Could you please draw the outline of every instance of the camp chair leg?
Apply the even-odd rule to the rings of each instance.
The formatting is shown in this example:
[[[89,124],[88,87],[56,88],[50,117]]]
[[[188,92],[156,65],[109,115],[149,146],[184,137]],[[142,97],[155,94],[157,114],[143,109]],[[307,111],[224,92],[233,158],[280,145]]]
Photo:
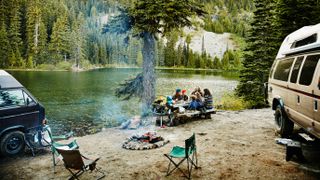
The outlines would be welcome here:
[[[165,154],[164,155],[170,160],[167,171],[167,175],[165,176],[168,176],[174,171],[177,169],[185,176],[187,177],[187,176],[184,171],[183,171],[178,167],[187,159],[185,158],[178,163],[178,164],[173,161],[173,160],[169,155]],[[171,170],[170,169],[171,161],[172,163],[175,167]]]
[[[191,164],[195,166],[195,170],[196,169],[200,168],[198,167],[197,156],[198,155],[194,154],[192,155],[192,159],[190,159]],[[194,159],[196,160],[196,163],[194,163]],[[194,157],[195,157],[196,158],[194,158]]]
[[[191,171],[192,171],[192,164],[189,162],[190,161],[189,158],[187,158],[187,168],[188,168],[188,176],[187,176],[188,179],[190,179],[191,176]],[[191,165],[190,165],[191,164]],[[191,166],[191,167],[190,166]]]
[[[54,152],[52,152],[52,156],[53,166],[53,170],[55,174],[55,166],[57,166],[57,165],[60,160],[58,157],[56,161],[56,156]]]
[[[191,174],[190,165],[189,158],[187,158],[188,174],[187,178],[190,179]],[[191,163],[191,167],[192,169],[192,165]]]
[[[198,167],[198,162],[197,151],[195,151],[195,155],[196,163],[196,170]]]
[[[25,139],[25,143],[30,150],[31,150],[33,158],[35,155],[34,149],[26,138]]]
[[[96,167],[95,170],[101,174],[101,177],[97,178],[97,180],[101,179],[105,177],[105,174],[100,168]]]
[[[79,180],[78,176],[79,177],[84,171],[82,170],[80,170],[75,173],[74,173],[69,169],[67,167],[68,171],[73,175],[68,179],[71,180],[75,179]]]

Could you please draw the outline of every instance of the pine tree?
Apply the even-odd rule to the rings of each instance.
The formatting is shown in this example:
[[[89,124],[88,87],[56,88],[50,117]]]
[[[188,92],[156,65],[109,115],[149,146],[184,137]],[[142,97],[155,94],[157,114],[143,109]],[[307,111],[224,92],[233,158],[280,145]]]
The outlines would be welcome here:
[[[183,59],[183,49],[181,45],[179,45],[176,51],[176,57],[175,66],[180,67],[182,63]]]
[[[134,31],[143,39],[143,45],[142,49],[143,59],[142,90],[136,87],[133,92],[129,92],[131,95],[135,93],[142,97],[143,107],[143,112],[146,113],[149,109],[155,97],[155,52],[156,34],[166,34],[174,29],[186,26],[191,26],[191,22],[189,18],[194,15],[203,15],[204,13],[201,6],[193,1],[189,0],[177,1],[170,1],[170,3],[166,0],[142,0],[140,1],[135,1],[134,6],[123,11],[124,12],[114,19],[113,27],[117,27],[115,32],[127,32],[128,29],[134,28]],[[141,81],[141,74],[134,80]],[[111,30],[110,26],[105,29],[105,31]],[[124,90],[122,94],[128,94],[129,93]],[[121,90],[117,91],[121,93]]]
[[[34,68],[33,59],[33,57],[32,56],[28,56],[27,62],[26,63],[26,67],[28,68],[32,68],[30,69]]]
[[[250,102],[253,107],[260,107],[264,105],[264,100],[263,83],[267,81],[270,67],[275,57],[275,53],[277,48],[275,44],[274,28],[272,22],[273,15],[271,10],[274,9],[272,0],[256,0],[254,1],[256,8],[254,15],[254,19],[251,25],[252,27],[249,32],[247,40],[247,46],[245,50],[243,65],[243,68],[240,72],[240,82],[237,88],[237,94],[244,97],[244,99]]]
[[[52,60],[55,64],[60,61],[65,60],[70,53],[71,52],[70,45],[70,31],[67,22],[67,16],[65,15],[61,15],[54,24],[50,43],[49,48],[51,54],[53,59]]]
[[[10,65],[9,60],[9,58],[8,53],[11,48],[10,47],[9,39],[8,36],[5,25],[5,24],[3,20],[2,23],[0,25],[0,42],[1,46],[0,51],[1,62],[0,63],[0,67],[5,68],[9,66]]]
[[[230,58],[229,53],[230,52],[226,51],[223,56],[221,63],[222,63],[222,67],[225,71],[226,70],[230,69]]]
[[[216,69],[221,69],[222,66],[221,63],[220,59],[216,56],[215,55],[213,62],[213,68]]]
[[[27,34],[27,55],[32,57],[31,59],[33,60],[33,58],[38,53],[39,33],[40,18],[41,14],[41,8],[40,10],[41,5],[39,0],[35,0],[28,3],[27,10]],[[29,57],[28,60],[29,62]]]
[[[74,60],[74,65],[79,69],[81,65],[85,58],[84,57],[84,51],[83,47],[85,43],[85,39],[82,37],[84,36],[82,24],[84,23],[84,19],[81,13],[79,13],[78,17],[73,21],[72,28],[72,32],[67,34],[70,34],[71,36],[70,40],[70,44],[72,47],[70,50],[71,58],[75,59]],[[106,56],[106,50],[104,46],[103,48],[103,43],[99,49],[99,56],[105,58]],[[100,60],[99,63],[103,64],[105,63],[104,60]]]
[[[177,56],[176,51],[175,49],[178,38],[178,33],[176,32],[171,32],[167,37],[167,41],[165,49],[165,65],[169,67],[175,66],[177,65],[177,61],[176,63],[178,57]]]
[[[234,67],[235,69],[239,69],[241,66],[241,58],[238,52],[235,52],[234,57],[234,63],[233,61]]]
[[[20,27],[19,7],[19,1],[17,0],[12,0],[14,1],[10,1],[10,5],[9,6],[11,9],[9,18],[10,24],[8,30],[8,34],[10,45],[11,51],[9,57],[9,63],[11,67],[15,67],[19,66],[19,63],[21,60],[22,59],[20,49],[21,51],[22,41],[20,37]]]
[[[159,39],[157,42],[157,56],[156,54],[157,62],[158,62],[157,65],[160,66],[165,66],[165,49],[164,44],[162,39]]]
[[[196,65],[195,61],[195,57],[193,52],[190,48],[188,54],[188,63],[187,67],[190,68],[195,68],[196,67],[195,63]]]
[[[303,26],[307,26],[316,24],[320,22],[320,16],[319,18],[320,10],[320,2],[317,0],[277,0],[277,1],[274,13],[275,14],[275,18],[273,22],[275,25],[275,30],[277,34],[278,40],[278,46],[280,46],[283,40],[286,36],[294,31],[303,27]]]

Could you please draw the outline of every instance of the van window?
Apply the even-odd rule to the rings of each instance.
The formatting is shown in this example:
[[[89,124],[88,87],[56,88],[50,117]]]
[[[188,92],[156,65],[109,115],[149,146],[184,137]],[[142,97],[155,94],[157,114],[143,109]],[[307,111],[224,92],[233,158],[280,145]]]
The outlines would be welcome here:
[[[24,91],[23,90],[23,94],[24,100],[27,106],[35,105],[36,104],[34,100]]]
[[[298,74],[303,60],[305,58],[302,56],[297,58],[292,70],[292,72],[290,80],[291,83],[296,83],[297,81]]]
[[[303,46],[314,43],[317,41],[317,34],[314,34],[310,36],[301,40],[297,41],[292,44],[291,49],[294,48],[300,47]]]
[[[272,66],[270,71],[269,78],[272,78],[272,75],[274,71],[276,63],[276,62],[275,60]]]
[[[288,79],[288,78],[290,71],[291,67],[293,63],[294,58],[290,58],[292,59],[288,59],[279,61],[274,74],[274,79],[280,80],[283,81],[287,81]]]
[[[23,91],[21,89],[19,90],[1,90],[0,93],[0,108],[4,108],[12,106],[25,106],[25,100],[23,95]]]
[[[309,86],[311,84],[312,80],[318,61],[320,57],[320,55],[310,55],[312,56],[307,56],[307,57],[304,64],[300,75],[299,84]]]

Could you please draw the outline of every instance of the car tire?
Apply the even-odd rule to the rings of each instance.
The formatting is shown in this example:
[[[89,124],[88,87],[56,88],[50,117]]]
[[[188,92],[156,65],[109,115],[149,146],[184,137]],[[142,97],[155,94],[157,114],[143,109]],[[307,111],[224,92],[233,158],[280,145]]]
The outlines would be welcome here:
[[[13,131],[4,135],[1,139],[0,146],[1,154],[5,156],[13,156],[18,154],[23,150],[25,146],[24,133],[20,131]]]
[[[291,135],[293,130],[294,124],[287,116],[285,112],[281,106],[279,104],[276,108],[275,113],[275,121],[278,128],[278,131],[282,138],[283,137],[287,137]]]

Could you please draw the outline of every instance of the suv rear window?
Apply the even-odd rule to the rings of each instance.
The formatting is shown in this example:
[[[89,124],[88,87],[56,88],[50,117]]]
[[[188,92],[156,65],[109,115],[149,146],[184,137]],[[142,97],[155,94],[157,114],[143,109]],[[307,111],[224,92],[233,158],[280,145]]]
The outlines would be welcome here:
[[[303,66],[300,77],[299,82],[299,84],[309,86],[311,84],[315,70],[316,67],[319,59],[320,57],[319,53],[318,55],[313,55],[307,56],[307,57]]]
[[[281,60],[279,61],[274,74],[274,79],[280,80],[283,81],[287,81],[289,76],[290,70],[293,63],[294,58],[290,58],[290,59]]]
[[[292,70],[292,72],[290,80],[291,83],[296,83],[297,81],[298,74],[302,63],[304,58],[302,55],[301,57],[299,57],[297,58]]]

